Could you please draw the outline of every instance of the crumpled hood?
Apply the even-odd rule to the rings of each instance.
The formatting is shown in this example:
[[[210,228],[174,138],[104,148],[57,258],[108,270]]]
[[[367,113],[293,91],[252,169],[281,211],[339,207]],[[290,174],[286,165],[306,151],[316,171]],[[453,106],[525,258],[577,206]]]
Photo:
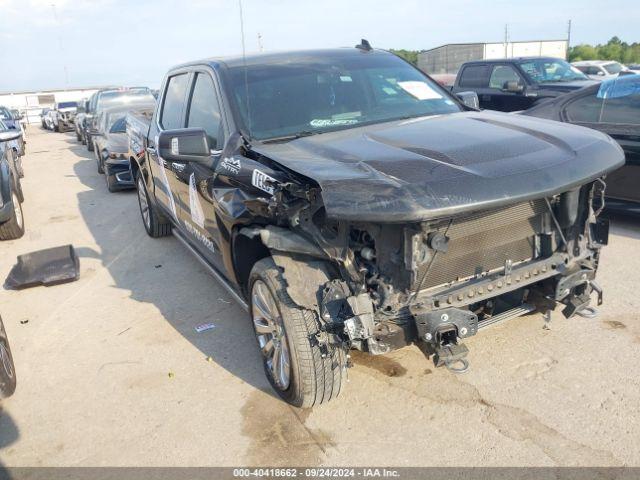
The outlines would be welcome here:
[[[485,111],[436,116],[362,127],[312,136],[278,144],[256,144],[253,149],[285,167],[318,182],[328,217],[356,221],[396,222],[420,221],[552,195],[591,181],[624,164],[624,153],[610,137],[590,129],[541,119]]]

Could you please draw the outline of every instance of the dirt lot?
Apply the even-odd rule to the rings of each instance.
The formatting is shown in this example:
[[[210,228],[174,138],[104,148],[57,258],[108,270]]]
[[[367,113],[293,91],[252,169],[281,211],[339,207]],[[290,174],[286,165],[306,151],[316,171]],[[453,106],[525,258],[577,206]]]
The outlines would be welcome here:
[[[26,237],[0,244],[0,276],[3,280],[18,254],[72,242],[81,257],[81,281],[49,288],[0,292],[0,309],[13,347],[18,375],[17,393],[0,406],[0,462],[6,466],[203,465],[357,465],[423,466],[430,465],[500,466],[505,465],[640,465],[640,235],[640,221],[614,218],[610,246],[604,251],[599,278],[606,294],[599,319],[564,319],[558,311],[547,331],[539,314],[522,318],[491,328],[469,341],[471,371],[459,377],[432,366],[417,349],[409,348],[385,357],[372,358],[355,355],[346,390],[337,401],[311,411],[294,410],[274,397],[264,377],[247,316],[174,238],[153,240],[144,233],[134,192],[110,194],[91,154],[75,142],[74,135],[50,133],[31,127],[24,177]],[[212,321],[217,328],[196,334],[195,325]]]

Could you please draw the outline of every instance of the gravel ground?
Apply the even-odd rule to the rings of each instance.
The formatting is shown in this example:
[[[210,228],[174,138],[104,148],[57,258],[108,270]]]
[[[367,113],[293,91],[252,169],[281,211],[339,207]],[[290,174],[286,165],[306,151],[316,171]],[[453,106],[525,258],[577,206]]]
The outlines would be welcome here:
[[[599,279],[606,296],[598,319],[565,319],[557,311],[547,331],[540,315],[522,317],[486,330],[469,341],[471,371],[458,376],[432,366],[416,348],[407,348],[384,357],[355,356],[346,389],[337,401],[310,411],[295,410],[275,398],[265,379],[247,316],[173,237],[154,241],[144,233],[134,192],[110,194],[91,154],[75,141],[75,135],[45,132],[34,126],[30,130],[24,177],[26,234],[21,240],[0,243],[0,274],[4,279],[18,254],[72,242],[81,258],[81,280],[71,284],[18,291],[0,290],[0,310],[13,347],[18,376],[17,394],[0,404],[0,463],[9,466],[211,466],[266,465],[515,466],[640,465],[640,267],[640,224],[634,219],[614,218],[609,246],[603,252]],[[217,328],[196,334],[195,325],[213,321]]]

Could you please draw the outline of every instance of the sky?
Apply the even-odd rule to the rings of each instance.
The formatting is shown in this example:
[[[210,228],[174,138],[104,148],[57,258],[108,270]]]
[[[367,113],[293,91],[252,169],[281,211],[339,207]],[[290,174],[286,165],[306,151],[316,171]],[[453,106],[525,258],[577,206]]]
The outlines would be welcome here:
[[[242,54],[242,40],[240,27],[239,0],[0,0],[0,92],[94,86],[111,84],[159,86],[165,71],[173,65],[206,57]],[[509,38],[513,40],[566,39],[568,19],[572,20],[572,43],[604,43],[615,35],[628,42],[640,41],[640,8],[637,0],[537,0],[454,0],[242,0],[246,52],[352,46],[365,37],[375,47],[419,50],[432,48],[446,43],[503,41],[505,24],[509,26]]]

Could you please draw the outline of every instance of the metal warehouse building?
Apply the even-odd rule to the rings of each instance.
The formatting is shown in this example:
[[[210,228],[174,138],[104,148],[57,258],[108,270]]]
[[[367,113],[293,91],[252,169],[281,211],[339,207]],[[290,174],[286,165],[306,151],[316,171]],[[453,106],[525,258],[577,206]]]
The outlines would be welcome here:
[[[540,40],[538,41],[526,41],[518,42],[449,44],[421,52],[418,56],[418,68],[429,74],[455,74],[464,62],[475,60],[507,58],[531,56],[548,56],[566,59],[568,44],[567,40]]]

